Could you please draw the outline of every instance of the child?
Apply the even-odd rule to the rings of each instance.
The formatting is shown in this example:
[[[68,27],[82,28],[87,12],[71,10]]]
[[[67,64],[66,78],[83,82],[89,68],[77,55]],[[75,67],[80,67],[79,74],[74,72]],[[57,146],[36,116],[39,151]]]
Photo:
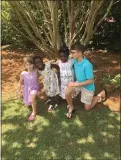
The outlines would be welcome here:
[[[32,57],[27,57],[25,60],[25,66],[27,71],[23,71],[20,76],[19,86],[18,91],[19,97],[21,96],[22,88],[23,87],[24,87],[23,92],[23,97],[25,105],[28,106],[32,105],[32,112],[28,119],[29,121],[33,121],[35,119],[37,111],[36,110],[36,104],[37,106],[36,98],[39,88],[39,86],[37,80],[37,71],[34,66],[34,62]]]
[[[33,59],[34,59],[35,65],[38,70],[39,74],[40,74],[44,77],[43,78],[44,89],[43,89],[46,95],[48,96],[50,101],[48,111],[53,111],[53,109],[57,107],[59,102],[59,94],[60,90],[59,86],[59,82],[58,78],[59,74],[59,67],[55,64],[51,64],[50,62],[46,62],[44,65],[42,58],[39,56],[34,56]],[[56,73],[54,69],[58,70],[57,71],[57,73]]]
[[[66,113],[67,118],[71,118],[73,113],[74,108],[72,100],[72,96],[75,91],[78,95],[78,93],[81,92],[81,102],[84,103],[84,106],[86,110],[91,110],[96,104],[98,102],[106,100],[107,96],[106,90],[102,90],[97,96],[93,97],[94,95],[95,87],[94,82],[93,67],[91,63],[83,56],[84,50],[85,52],[85,48],[83,45],[79,44],[75,44],[71,46],[71,54],[74,59],[74,68],[77,82],[70,82],[67,89],[66,90],[66,99],[69,106],[69,109],[67,115]]]
[[[74,72],[73,59],[69,59],[69,49],[66,47],[64,47],[59,50],[60,60],[59,60],[56,62],[60,68],[60,84],[61,82],[60,87],[60,98],[61,96],[64,100],[65,98],[65,91],[69,83],[70,82],[74,82]]]

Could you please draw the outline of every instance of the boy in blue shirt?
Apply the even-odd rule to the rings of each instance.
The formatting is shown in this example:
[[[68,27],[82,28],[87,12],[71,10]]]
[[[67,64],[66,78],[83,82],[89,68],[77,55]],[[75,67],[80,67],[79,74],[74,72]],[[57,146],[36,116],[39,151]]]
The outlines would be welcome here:
[[[107,94],[105,89],[100,92],[97,96],[93,97],[94,95],[95,87],[94,82],[93,67],[91,63],[83,56],[84,50],[85,52],[85,47],[81,44],[75,44],[71,47],[70,51],[72,56],[74,60],[74,67],[76,79],[76,82],[71,82],[68,84],[68,88],[66,90],[66,94],[65,92],[67,102],[68,104],[68,113],[66,114],[67,118],[71,118],[74,111],[74,105],[73,107],[72,97],[73,95],[77,95],[80,91],[81,93],[81,102],[84,103],[84,106],[86,110],[90,110],[95,106],[97,102],[100,102],[106,100],[106,98]]]

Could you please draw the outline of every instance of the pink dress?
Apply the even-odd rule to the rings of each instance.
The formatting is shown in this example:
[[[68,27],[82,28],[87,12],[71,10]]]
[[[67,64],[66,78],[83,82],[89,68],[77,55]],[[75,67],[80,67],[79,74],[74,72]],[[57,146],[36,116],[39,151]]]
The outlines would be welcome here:
[[[33,95],[37,94],[37,93],[39,90],[39,85],[37,79],[37,72],[35,71],[31,72],[23,71],[21,74],[22,78],[23,76],[24,84],[24,90],[23,94],[24,100],[25,105],[27,106],[31,105],[30,95],[35,94]]]

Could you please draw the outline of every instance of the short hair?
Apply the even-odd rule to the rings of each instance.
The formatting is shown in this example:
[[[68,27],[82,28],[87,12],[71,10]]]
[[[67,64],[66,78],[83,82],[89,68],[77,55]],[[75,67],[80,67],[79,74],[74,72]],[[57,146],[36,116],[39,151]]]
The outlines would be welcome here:
[[[34,61],[32,56],[29,56],[24,58],[24,63],[26,64],[27,63],[34,64]]]
[[[86,49],[84,45],[82,44],[76,43],[72,45],[70,49],[73,50],[81,51],[83,54]]]
[[[40,57],[42,56],[37,55],[33,56],[34,63],[36,59],[40,59],[43,63],[43,59]]]
[[[64,47],[66,46],[62,47],[59,49],[59,54],[62,53],[64,53],[64,55],[69,56],[69,51],[68,47]]]

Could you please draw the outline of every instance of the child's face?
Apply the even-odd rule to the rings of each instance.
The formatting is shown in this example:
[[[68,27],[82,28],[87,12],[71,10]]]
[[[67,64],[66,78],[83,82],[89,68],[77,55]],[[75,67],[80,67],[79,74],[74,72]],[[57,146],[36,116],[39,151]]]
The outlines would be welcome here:
[[[63,53],[60,53],[60,60],[64,63],[68,61],[68,58],[69,56]]]
[[[25,64],[26,69],[29,71],[33,71],[34,67],[34,64],[32,64],[28,62]]]
[[[42,70],[44,65],[43,66],[43,62],[38,58],[39,59],[35,59],[35,67],[40,70]]]
[[[78,59],[81,55],[82,57],[82,52],[80,51],[75,50],[71,50],[71,54],[74,59]]]

